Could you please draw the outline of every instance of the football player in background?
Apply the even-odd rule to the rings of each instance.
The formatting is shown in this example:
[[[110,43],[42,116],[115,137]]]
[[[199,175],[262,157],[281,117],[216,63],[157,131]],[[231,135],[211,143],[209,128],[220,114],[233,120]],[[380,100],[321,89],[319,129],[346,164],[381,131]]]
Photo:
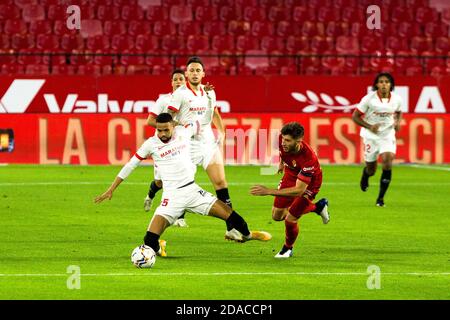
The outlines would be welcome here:
[[[379,193],[376,202],[376,206],[385,207],[384,197],[392,178],[392,164],[395,157],[396,149],[396,132],[400,130],[401,113],[403,102],[401,97],[393,91],[395,87],[394,78],[388,73],[379,73],[375,79],[372,88],[372,92],[364,96],[353,113],[352,118],[355,123],[362,127],[360,132],[364,145],[364,156],[366,164],[363,170],[360,185],[361,190],[365,192],[369,186],[369,178],[376,173],[378,156],[381,156],[382,166],[382,172],[380,180]]]

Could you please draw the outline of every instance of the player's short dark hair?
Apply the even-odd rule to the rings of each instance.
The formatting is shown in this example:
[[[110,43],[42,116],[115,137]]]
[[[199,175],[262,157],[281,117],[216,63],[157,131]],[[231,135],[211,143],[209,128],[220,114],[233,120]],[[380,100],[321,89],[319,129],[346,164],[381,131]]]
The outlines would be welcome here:
[[[201,59],[197,56],[193,56],[191,57],[187,60],[186,67],[187,67],[192,63],[199,63],[202,67],[204,70],[204,65]]]
[[[172,116],[168,113],[160,113],[156,118],[156,123],[167,123],[173,121],[173,120]]]
[[[297,139],[302,138],[304,135],[304,127],[300,124],[296,122],[290,122],[283,126],[283,127],[281,130],[281,134],[284,135],[290,135],[292,138]]]
[[[182,74],[184,77],[185,73],[184,70],[183,70],[179,68],[175,69],[174,69],[171,75],[171,77],[172,79],[174,75],[177,74]]]
[[[378,74],[377,75],[375,79],[372,87],[372,91],[376,91],[378,90],[377,85],[378,82],[380,77],[386,77],[389,81],[391,85],[390,91],[393,91],[395,87],[394,79],[392,75],[390,73],[386,72],[382,72]]]

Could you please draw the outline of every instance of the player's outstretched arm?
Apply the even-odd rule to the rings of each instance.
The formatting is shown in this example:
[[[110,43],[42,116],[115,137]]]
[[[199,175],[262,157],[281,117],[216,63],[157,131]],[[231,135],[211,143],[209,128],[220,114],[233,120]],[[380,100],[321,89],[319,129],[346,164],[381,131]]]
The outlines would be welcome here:
[[[397,111],[394,116],[395,117],[394,128],[396,132],[397,130],[397,133],[400,129],[400,125],[402,117],[402,113],[401,111]]]
[[[264,186],[260,185],[256,185],[252,187],[251,188],[250,192],[252,195],[259,196],[264,196],[269,195],[276,196],[280,196],[297,197],[303,195],[308,185],[304,182],[300,180],[297,180],[296,185],[296,186],[288,188],[280,189],[270,189]]]
[[[362,127],[366,128],[371,131],[375,133],[377,133],[380,125],[378,124],[376,124],[372,125],[368,123],[362,118],[363,114],[362,112],[357,109],[355,109],[352,115],[352,120],[357,124]]]
[[[217,108],[215,108],[214,111],[213,118],[212,120],[214,125],[217,129],[219,134],[219,138],[218,139],[222,144],[225,138],[225,124],[224,126],[223,120]]]
[[[116,177],[114,181],[110,187],[102,194],[96,197],[94,200],[95,203],[99,203],[107,199],[110,200],[111,200],[112,196],[114,191],[123,180],[122,178],[118,177]]]

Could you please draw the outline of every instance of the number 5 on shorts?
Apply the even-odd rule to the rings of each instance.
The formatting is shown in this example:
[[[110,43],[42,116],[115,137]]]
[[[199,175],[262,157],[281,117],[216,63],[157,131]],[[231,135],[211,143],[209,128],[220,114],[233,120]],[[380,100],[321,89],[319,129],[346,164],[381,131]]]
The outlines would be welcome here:
[[[168,205],[168,203],[169,199],[166,198],[162,200],[161,205],[161,206],[165,206],[164,207]]]

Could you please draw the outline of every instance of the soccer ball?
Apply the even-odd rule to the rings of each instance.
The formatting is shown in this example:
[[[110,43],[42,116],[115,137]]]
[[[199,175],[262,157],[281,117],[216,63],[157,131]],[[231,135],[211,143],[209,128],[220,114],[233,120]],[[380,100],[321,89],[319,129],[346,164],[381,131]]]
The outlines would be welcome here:
[[[146,245],[140,245],[134,249],[131,255],[131,260],[134,265],[138,268],[150,268],[155,264],[156,256],[154,250],[150,247]]]

